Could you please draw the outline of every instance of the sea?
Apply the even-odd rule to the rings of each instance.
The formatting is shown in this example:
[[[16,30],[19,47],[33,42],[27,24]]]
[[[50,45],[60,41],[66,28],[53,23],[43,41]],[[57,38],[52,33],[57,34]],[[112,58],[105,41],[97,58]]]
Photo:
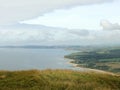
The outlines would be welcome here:
[[[0,48],[0,70],[25,70],[36,69],[40,70],[49,69],[67,69],[78,70],[82,70],[82,68],[78,68],[73,66],[74,65],[69,63],[70,61],[69,59],[65,59],[64,56],[74,52],[77,52],[72,50],[58,49],[43,49],[39,48],[41,49],[36,48],[38,49],[26,48],[28,49],[24,48]]]

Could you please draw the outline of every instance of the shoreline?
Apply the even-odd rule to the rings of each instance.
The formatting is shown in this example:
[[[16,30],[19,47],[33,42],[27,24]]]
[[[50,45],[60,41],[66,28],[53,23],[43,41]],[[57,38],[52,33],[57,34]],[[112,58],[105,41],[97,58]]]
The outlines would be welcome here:
[[[98,72],[98,73],[103,73],[103,74],[111,74],[111,75],[117,75],[116,73],[113,73],[108,71],[100,70],[99,69],[91,69],[91,68],[80,67],[76,65],[80,65],[75,63],[72,63],[72,61],[75,61],[74,59],[68,59],[68,58],[64,58],[70,61],[67,62],[72,65],[73,67],[75,67],[75,68],[80,68],[84,70],[80,70],[85,72]],[[119,75],[118,75],[119,76]]]

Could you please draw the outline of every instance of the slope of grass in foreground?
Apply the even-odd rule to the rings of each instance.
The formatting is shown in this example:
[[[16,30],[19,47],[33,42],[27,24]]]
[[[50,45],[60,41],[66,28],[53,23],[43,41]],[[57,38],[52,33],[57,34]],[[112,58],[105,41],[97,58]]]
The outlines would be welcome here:
[[[67,70],[45,70],[41,71],[37,70],[31,70],[27,71],[0,71],[0,90],[120,90],[120,76],[116,75],[107,74],[103,73],[91,72],[82,72]]]

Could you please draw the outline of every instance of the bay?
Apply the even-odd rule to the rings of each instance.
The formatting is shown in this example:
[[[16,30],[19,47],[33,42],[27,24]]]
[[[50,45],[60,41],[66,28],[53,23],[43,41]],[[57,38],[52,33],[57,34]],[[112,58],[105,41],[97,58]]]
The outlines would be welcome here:
[[[73,67],[73,65],[69,63],[68,64],[69,60],[65,59],[64,56],[65,55],[72,53],[73,51],[61,49],[32,49],[16,48],[0,48],[0,70],[20,70],[37,69],[41,69],[39,70],[46,69],[71,69],[75,70],[79,68]]]

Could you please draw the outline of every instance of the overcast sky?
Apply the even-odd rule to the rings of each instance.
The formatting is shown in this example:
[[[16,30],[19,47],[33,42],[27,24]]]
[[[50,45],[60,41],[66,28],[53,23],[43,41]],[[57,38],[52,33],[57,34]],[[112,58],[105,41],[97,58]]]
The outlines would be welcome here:
[[[86,45],[93,44],[91,45],[98,44],[120,44],[120,11],[119,13],[120,5],[120,0],[0,0],[0,45],[30,45],[28,44],[35,45]]]

